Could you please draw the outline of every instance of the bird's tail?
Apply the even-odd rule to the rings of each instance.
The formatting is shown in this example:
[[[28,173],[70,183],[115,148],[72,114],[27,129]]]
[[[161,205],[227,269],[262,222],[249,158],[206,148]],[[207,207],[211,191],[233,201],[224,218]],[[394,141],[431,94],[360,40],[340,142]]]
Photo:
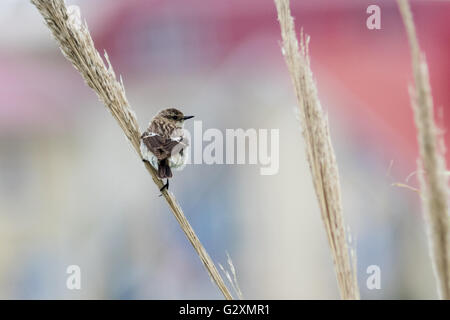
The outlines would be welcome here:
[[[171,178],[172,176],[172,172],[167,159],[162,159],[164,160],[159,161],[158,166],[158,177],[161,179],[167,178]]]

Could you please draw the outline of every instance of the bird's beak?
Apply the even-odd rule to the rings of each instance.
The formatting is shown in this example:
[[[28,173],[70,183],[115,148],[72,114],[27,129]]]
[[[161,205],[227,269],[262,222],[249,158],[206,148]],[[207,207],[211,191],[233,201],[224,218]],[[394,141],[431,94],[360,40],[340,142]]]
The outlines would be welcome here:
[[[183,119],[184,120],[190,119],[194,117],[195,116],[184,116]]]

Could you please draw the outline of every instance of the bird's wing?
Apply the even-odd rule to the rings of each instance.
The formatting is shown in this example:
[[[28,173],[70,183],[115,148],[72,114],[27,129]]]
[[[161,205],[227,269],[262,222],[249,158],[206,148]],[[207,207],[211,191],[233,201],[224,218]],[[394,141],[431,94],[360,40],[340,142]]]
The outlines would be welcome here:
[[[187,145],[185,140],[188,140],[181,136],[175,136],[167,137],[151,132],[146,131],[141,137],[141,138],[148,149],[160,160],[165,159],[169,157],[174,154],[181,152]]]
[[[184,133],[184,129],[180,128],[177,128],[173,130],[170,136],[170,139],[176,141],[178,141],[183,148],[188,147],[189,145],[189,141],[187,137],[185,137]]]

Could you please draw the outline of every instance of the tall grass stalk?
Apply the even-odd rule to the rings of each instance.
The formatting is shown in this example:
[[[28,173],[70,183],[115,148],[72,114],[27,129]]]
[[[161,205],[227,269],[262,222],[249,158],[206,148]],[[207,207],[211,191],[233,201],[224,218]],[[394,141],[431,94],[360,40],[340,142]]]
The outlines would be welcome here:
[[[74,6],[67,8],[63,0],[31,0],[43,17],[47,25],[58,43],[63,54],[80,73],[88,85],[92,88],[114,117],[139,156],[142,160],[140,148],[140,132],[135,114],[132,110],[127,100],[122,80],[118,81],[108,58],[105,52],[106,66],[95,47],[86,23],[81,20],[78,8]],[[230,293],[212,260],[186,218],[174,195],[165,189],[162,193],[181,228],[192,245],[208,272],[212,280],[218,287],[226,299],[233,299]],[[156,172],[152,166],[145,162],[145,166],[159,190],[164,183],[157,177]]]
[[[434,119],[433,101],[431,91],[427,64],[424,55],[421,51],[417,37],[411,10],[407,0],[397,0],[398,5],[405,27],[411,51],[414,80],[414,88],[410,87],[411,104],[413,109],[419,147],[420,159],[418,163],[419,168],[418,172],[421,189],[421,199],[425,218],[431,259],[437,284],[439,297],[443,299],[450,299],[450,225],[448,209],[448,182],[444,156],[445,148]]]
[[[308,36],[305,40],[302,32],[299,45],[295,31],[294,24],[289,5],[289,0],[275,0],[281,30],[282,42],[282,51],[292,79],[297,100],[302,132],[306,145],[307,157],[310,167],[314,186],[331,251],[340,292],[342,299],[359,299],[359,292],[356,273],[356,257],[353,251],[349,253],[342,210],[340,185],[337,164],[333,148],[331,142],[327,117],[323,111],[318,98],[317,91],[310,65],[308,50]]]

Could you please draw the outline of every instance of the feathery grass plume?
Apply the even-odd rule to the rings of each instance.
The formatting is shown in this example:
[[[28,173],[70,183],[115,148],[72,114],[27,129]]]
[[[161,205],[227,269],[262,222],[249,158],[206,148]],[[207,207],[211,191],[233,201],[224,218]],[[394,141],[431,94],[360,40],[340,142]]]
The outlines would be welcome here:
[[[336,160],[329,133],[328,121],[321,107],[311,69],[308,52],[309,37],[305,39],[302,32],[300,42],[300,47],[295,33],[294,24],[289,5],[289,0],[275,0],[281,30],[282,42],[282,51],[292,79],[299,107],[299,115],[302,128],[302,132],[306,145],[307,157],[310,167],[314,186],[332,254],[338,285],[342,299],[359,299],[359,292],[356,273],[356,259],[354,253],[350,254],[347,243],[342,210],[339,178]]]
[[[243,300],[244,298],[238,282],[237,277],[236,270],[232,261],[231,257],[227,251],[227,260],[228,266],[230,271],[229,271],[219,263],[219,267],[225,275],[234,291],[239,300]]]
[[[444,299],[450,299],[450,238],[448,206],[447,200],[449,195],[447,175],[443,174],[446,170],[444,154],[443,140],[439,133],[434,119],[433,104],[427,64],[423,53],[421,52],[416,34],[413,18],[408,1],[404,0],[397,0],[399,8],[405,27],[411,51],[414,80],[414,89],[410,88],[411,105],[413,109],[419,147],[420,159],[418,163],[419,168],[418,172],[421,189],[422,206],[424,210],[431,258],[438,288],[439,298]]]
[[[105,52],[105,58],[108,63],[107,67],[95,47],[86,23],[81,21],[78,8],[74,6],[67,8],[63,0],[30,0],[38,9],[59,45],[63,54],[80,73],[86,82],[97,94],[100,99],[115,118],[141,159],[143,159],[140,150],[140,132],[136,118],[127,100],[122,80],[118,81]],[[226,299],[232,299],[230,292],[219,273],[213,262],[198,238],[173,195],[165,189],[163,194],[175,217],[203,263],[213,281],[218,287]],[[163,182],[157,177],[155,169],[146,162],[145,166],[158,188],[162,188]]]

